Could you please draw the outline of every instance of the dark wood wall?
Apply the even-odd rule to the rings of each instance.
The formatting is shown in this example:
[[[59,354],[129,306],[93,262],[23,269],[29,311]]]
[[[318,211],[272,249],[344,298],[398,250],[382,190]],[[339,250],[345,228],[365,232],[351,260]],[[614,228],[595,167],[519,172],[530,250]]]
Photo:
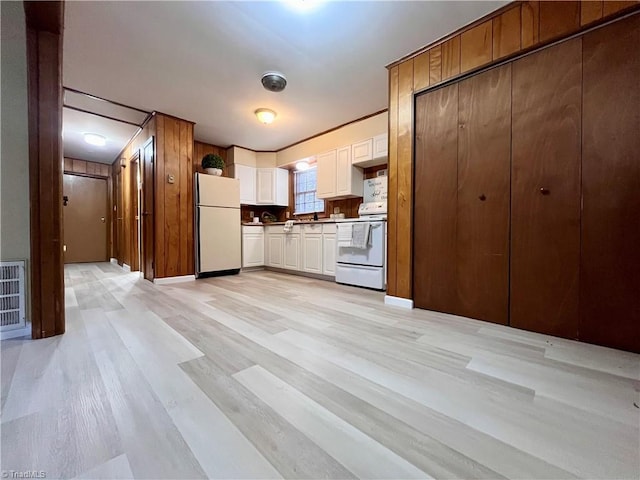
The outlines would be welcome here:
[[[212,153],[220,155],[224,159],[226,164],[227,158],[227,149],[222,147],[202,142],[196,140],[194,141],[193,158],[193,170],[194,172],[204,173],[204,169],[202,169],[201,164],[202,158],[206,155]],[[228,176],[228,165],[226,165],[222,175],[224,176]]]
[[[413,100],[414,93],[519,53],[567,36],[638,7],[638,1],[525,1],[514,2],[389,66],[389,198],[387,291],[389,295],[412,299],[412,229],[413,155],[412,140],[414,135]]]
[[[29,154],[30,222],[30,282],[32,337],[37,339],[65,333],[63,241],[62,200],[63,183],[62,162],[62,64],[64,9],[64,2],[24,2],[27,40],[26,50],[27,58]]]

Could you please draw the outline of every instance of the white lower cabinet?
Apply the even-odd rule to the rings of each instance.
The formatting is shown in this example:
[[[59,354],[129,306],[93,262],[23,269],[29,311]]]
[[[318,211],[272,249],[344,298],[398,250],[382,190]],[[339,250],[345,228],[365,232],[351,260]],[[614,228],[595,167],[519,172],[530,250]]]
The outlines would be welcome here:
[[[271,267],[287,269],[328,276],[335,276],[336,254],[336,229],[335,224],[321,224],[310,224],[294,225],[292,232],[284,233],[282,225],[265,226],[264,244],[265,254],[264,264]]]
[[[302,251],[303,255],[302,260],[302,267],[303,271],[311,273],[322,274],[322,260],[323,256],[322,243],[322,225],[303,225],[303,247]]]
[[[260,226],[243,226],[242,231],[242,268],[262,266],[265,264],[265,256],[264,229]]]
[[[283,268],[284,262],[284,234],[267,234],[266,236],[266,260],[265,264],[272,267]]]
[[[336,258],[336,224],[326,224],[322,226],[323,230],[322,241],[323,257],[323,263],[322,272],[324,275],[335,276]]]
[[[300,247],[301,239],[300,234],[288,233],[290,234],[284,234],[284,268],[294,270],[300,270]]]

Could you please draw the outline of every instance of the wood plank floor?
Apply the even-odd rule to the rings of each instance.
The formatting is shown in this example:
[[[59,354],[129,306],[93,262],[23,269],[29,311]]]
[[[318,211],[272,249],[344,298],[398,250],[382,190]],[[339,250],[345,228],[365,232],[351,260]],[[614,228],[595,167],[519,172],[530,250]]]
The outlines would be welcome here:
[[[70,265],[66,269],[67,334],[42,340],[15,339],[1,341],[2,377],[1,470],[44,471],[48,478],[308,478],[466,478],[640,478],[640,356],[453,316],[418,310],[410,311],[384,306],[382,293],[311,279],[261,271],[158,287],[107,263]]]

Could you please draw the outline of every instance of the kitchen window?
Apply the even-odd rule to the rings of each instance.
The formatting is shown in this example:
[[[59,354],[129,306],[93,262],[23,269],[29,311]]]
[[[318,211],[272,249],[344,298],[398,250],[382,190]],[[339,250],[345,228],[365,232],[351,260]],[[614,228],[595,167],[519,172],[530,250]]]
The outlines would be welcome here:
[[[307,170],[294,172],[294,214],[307,214],[317,212],[324,212],[324,200],[316,198],[317,178],[317,167],[312,167]]]

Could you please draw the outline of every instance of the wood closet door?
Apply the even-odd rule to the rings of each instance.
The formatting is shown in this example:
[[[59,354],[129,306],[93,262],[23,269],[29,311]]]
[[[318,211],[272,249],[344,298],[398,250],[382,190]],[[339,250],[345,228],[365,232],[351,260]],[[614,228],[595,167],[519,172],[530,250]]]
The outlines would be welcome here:
[[[416,307],[445,312],[454,312],[457,306],[456,283],[456,215],[458,124],[458,83],[420,95],[416,101],[414,217],[413,282],[414,302]]]
[[[578,38],[543,50],[513,63],[512,122],[511,286],[510,322],[513,327],[570,338],[576,338],[578,329],[578,285],[580,254],[580,200],[582,39]]]
[[[457,286],[459,304],[456,313],[473,318],[504,324],[508,324],[509,266],[510,179],[511,145],[511,65],[504,65],[462,81],[459,86],[458,192],[457,197]]]
[[[640,62],[640,14],[585,35],[583,42],[583,110],[583,195],[581,281],[581,314],[579,330],[580,340],[632,351],[640,352]]]

